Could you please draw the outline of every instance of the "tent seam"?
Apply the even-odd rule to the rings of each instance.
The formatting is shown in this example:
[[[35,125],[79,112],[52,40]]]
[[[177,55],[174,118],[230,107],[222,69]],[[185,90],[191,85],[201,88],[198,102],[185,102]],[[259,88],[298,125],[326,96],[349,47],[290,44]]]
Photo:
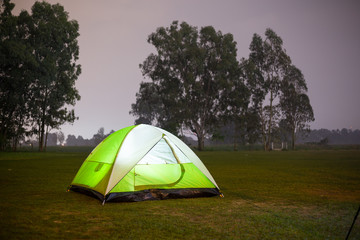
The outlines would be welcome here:
[[[113,173],[113,168],[115,164],[115,162],[119,153],[120,150],[123,144],[123,143],[130,132],[138,126],[140,125],[136,125],[128,132],[127,132],[123,139],[123,140],[120,145],[116,153],[115,158],[112,164],[111,169],[111,173],[109,177],[108,181],[106,185],[106,189],[107,188],[110,180]],[[105,197],[107,194],[105,191],[104,198],[105,200]],[[112,189],[109,191],[110,192]]]
[[[128,172],[115,184],[113,188],[109,190],[108,194],[109,193],[110,193],[112,189],[113,189],[114,189],[119,182],[133,169],[142,158],[150,152],[159,141],[161,141],[161,140],[163,137],[161,139],[155,143],[153,147],[151,147],[149,151],[148,151],[140,158],[138,162],[136,162]],[[107,195],[106,193],[105,197]],[[135,189],[135,186],[134,187]]]
[[[203,174],[204,174],[204,175],[214,186],[216,188],[221,192],[220,188],[216,185],[218,184],[214,184],[214,182],[205,175],[207,174],[205,174],[200,170],[202,169],[200,169],[194,164],[197,169]],[[191,160],[192,159],[188,157],[187,154],[184,153],[176,144],[177,143],[172,142],[172,145],[173,143],[175,147],[181,152],[193,163]],[[210,171],[209,174],[211,174]],[[170,138],[169,140],[171,141]],[[196,155],[195,152],[194,154]]]
[[[132,167],[114,186],[114,187],[109,190],[108,193],[105,194],[104,197],[111,192],[111,190],[115,188],[118,183],[131,171],[144,156],[148,154],[149,150],[150,152],[152,148],[153,149],[155,145],[164,137],[164,134],[162,134],[162,136],[154,145],[154,146],[153,146],[140,158],[138,162],[135,163]],[[137,125],[132,129],[128,132],[120,146],[118,152],[117,152],[115,160],[113,164],[111,172],[113,169],[113,167],[115,163],[116,159],[122,145],[122,144],[125,140],[128,134],[136,127],[141,125],[143,124],[138,124],[140,125]],[[111,177],[110,175],[109,179],[109,181]],[[112,176],[112,173],[111,174]]]

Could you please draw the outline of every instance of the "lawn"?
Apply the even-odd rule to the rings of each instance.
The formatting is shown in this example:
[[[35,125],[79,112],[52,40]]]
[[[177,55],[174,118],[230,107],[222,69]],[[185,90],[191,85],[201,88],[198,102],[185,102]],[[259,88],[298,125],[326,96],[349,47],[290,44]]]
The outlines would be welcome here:
[[[136,203],[106,203],[103,207],[99,200],[74,192],[65,192],[88,153],[74,151],[38,153],[27,152],[13,153],[0,153],[0,239],[344,239],[360,203],[360,150],[312,150],[308,151],[267,152],[258,151],[224,152],[214,151],[197,153],[214,177],[224,194],[224,198],[219,197],[140,202]],[[350,239],[360,239],[360,215],[351,234]]]

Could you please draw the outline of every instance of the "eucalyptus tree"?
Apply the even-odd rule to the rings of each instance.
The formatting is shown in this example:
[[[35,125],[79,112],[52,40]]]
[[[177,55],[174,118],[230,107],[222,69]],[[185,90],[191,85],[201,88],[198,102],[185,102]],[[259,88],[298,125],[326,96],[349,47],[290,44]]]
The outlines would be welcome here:
[[[60,132],[57,132],[57,138],[59,142],[59,145],[62,146],[63,146],[63,144],[65,140],[65,136],[63,132],[62,131],[58,131]]]
[[[31,19],[27,12],[22,12],[19,16],[15,16],[11,13],[15,5],[8,0],[4,0],[1,5],[0,12],[0,37],[1,41],[0,48],[0,150],[9,146],[11,141],[15,151],[19,139],[28,133],[28,128],[30,124],[29,105],[31,92],[29,90],[32,72],[37,66],[36,62],[30,51],[31,47],[29,39],[29,27]]]
[[[251,93],[246,83],[245,70],[243,67],[243,58],[237,70],[238,72],[237,76],[225,90],[226,96],[223,103],[226,108],[226,119],[224,124],[232,127],[230,135],[231,135],[233,139],[234,150],[236,151],[238,143],[253,143],[252,138],[257,133],[253,132],[251,120],[253,120],[252,109],[250,105],[251,99],[250,100]]]
[[[134,124],[151,124],[156,121],[160,122],[162,127],[168,119],[165,118],[164,114],[161,114],[161,110],[163,109],[161,99],[158,94],[157,87],[153,82],[141,82],[140,85],[139,91],[136,95],[136,103],[132,104],[130,113],[137,117]]]
[[[232,109],[228,104],[228,97],[236,87],[240,85],[239,66],[236,56],[236,43],[231,34],[222,34],[211,26],[203,27],[199,30],[185,22],[179,23],[175,21],[168,27],[161,27],[148,36],[148,42],[155,47],[157,53],[151,53],[140,66],[143,76],[151,80],[150,82],[142,83],[135,104],[133,104],[130,113],[138,117],[137,121],[144,120],[176,132],[183,127],[191,130],[198,137],[198,149],[203,151],[205,136],[210,134],[224,119]]]
[[[75,82],[80,73],[80,65],[75,63],[78,59],[79,49],[77,40],[79,27],[76,21],[68,19],[68,14],[60,4],[52,5],[46,2],[37,2],[33,5],[31,14],[24,10],[17,16],[13,16],[11,12],[15,5],[8,0],[4,0],[1,5],[0,12],[1,43],[0,48],[0,79],[0,126],[0,149],[4,148],[11,140],[15,148],[18,141],[25,134],[30,135],[35,133],[39,134],[39,150],[42,150],[48,131],[53,128],[57,128],[65,122],[73,122],[76,118],[73,109],[68,109],[68,105],[73,105],[80,97],[75,87]]]
[[[254,34],[250,46],[250,53],[248,61],[248,67],[253,69],[249,73],[250,78],[248,82],[254,97],[253,97],[260,115],[263,141],[265,150],[269,150],[272,139],[272,131],[276,123],[274,120],[274,107],[281,91],[280,87],[285,75],[287,69],[291,63],[291,60],[283,47],[283,41],[273,30],[268,28],[265,32],[265,39],[263,40],[261,36],[257,34]]]
[[[310,100],[307,94],[307,86],[304,77],[302,73],[299,69],[292,65],[288,69],[287,73],[285,76],[285,81],[282,82],[281,89],[281,93],[279,105],[282,112],[283,117],[283,121],[291,134],[291,145],[292,149],[295,149],[296,133],[302,132],[306,129],[310,129],[308,123],[315,120],[313,110],[311,105]]]
[[[76,20],[69,20],[68,14],[60,4],[52,5],[46,2],[35,2],[32,8],[32,20],[31,33],[30,37],[32,42],[33,53],[38,65],[37,71],[33,73],[33,79],[31,87],[32,95],[32,116],[39,138],[39,150],[42,151],[46,133],[48,132],[49,128],[57,128],[65,122],[73,122],[76,118],[73,110],[66,107],[70,105],[75,105],[76,101],[80,99],[80,95],[75,87],[75,83],[81,71],[80,65],[76,63],[79,53],[79,48],[77,38],[79,35],[79,26]]]

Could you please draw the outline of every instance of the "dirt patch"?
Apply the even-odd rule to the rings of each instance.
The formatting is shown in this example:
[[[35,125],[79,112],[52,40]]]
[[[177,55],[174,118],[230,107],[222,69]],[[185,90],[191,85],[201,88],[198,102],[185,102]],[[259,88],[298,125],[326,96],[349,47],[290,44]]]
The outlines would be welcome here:
[[[356,202],[360,201],[360,190],[354,190],[352,191],[340,189],[330,189],[316,188],[312,188],[310,189],[306,189],[302,190],[305,194],[318,197],[334,200],[352,202]]]
[[[312,217],[319,217],[324,213],[316,206],[312,206],[296,205],[283,202],[274,199],[273,201],[256,202],[252,201],[244,200],[236,200],[232,201],[226,212],[231,213],[235,212],[234,208],[235,209],[242,208],[246,209],[246,213],[250,215],[257,215],[263,212],[269,212],[296,213],[303,216]]]

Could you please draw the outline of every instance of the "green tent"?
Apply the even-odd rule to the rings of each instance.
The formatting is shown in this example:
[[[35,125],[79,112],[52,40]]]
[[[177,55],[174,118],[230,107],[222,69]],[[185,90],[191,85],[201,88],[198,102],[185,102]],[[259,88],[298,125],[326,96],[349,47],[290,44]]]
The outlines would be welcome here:
[[[105,139],[94,149],[83,163],[71,184],[69,189],[99,198],[103,203],[113,201],[137,201],[176,198],[201,197],[222,195],[215,181],[205,166],[193,151],[184,143],[178,138],[172,134],[162,129],[148,125],[140,124],[141,125],[132,126],[125,128],[113,133]]]

